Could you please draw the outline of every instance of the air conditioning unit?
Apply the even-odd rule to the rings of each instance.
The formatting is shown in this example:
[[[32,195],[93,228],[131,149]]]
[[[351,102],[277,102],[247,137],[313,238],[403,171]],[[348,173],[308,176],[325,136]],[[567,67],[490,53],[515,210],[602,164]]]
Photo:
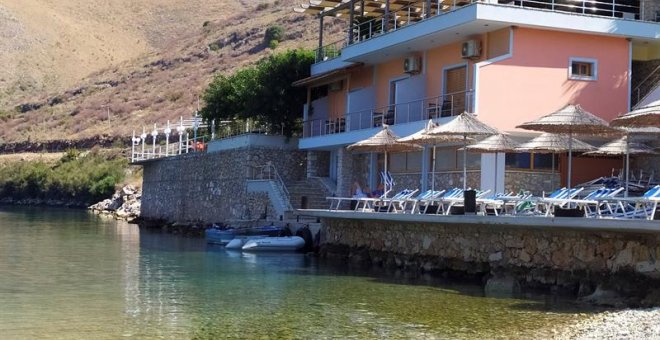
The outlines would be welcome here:
[[[342,90],[343,85],[343,81],[339,80],[331,83],[328,85],[328,90],[331,91],[338,91]]]
[[[403,67],[405,73],[414,74],[419,73],[421,70],[421,61],[419,57],[407,57],[404,61]]]
[[[461,57],[464,58],[476,58],[480,56],[481,52],[481,44],[479,40],[470,40],[463,42],[461,52]]]

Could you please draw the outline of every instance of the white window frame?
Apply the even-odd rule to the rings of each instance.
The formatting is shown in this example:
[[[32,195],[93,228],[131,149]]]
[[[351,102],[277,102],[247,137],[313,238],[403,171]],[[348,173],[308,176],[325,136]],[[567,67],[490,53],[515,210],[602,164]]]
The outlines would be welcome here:
[[[593,81],[598,81],[598,59],[586,58],[570,57],[568,67],[568,78],[572,80]],[[593,76],[579,76],[573,75],[572,67],[574,62],[587,63],[592,64]]]

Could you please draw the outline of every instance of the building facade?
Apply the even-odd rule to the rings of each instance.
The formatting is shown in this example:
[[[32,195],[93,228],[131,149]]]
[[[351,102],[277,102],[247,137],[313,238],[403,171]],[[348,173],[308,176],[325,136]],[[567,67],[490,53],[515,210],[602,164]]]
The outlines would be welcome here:
[[[344,146],[372,136],[385,123],[401,137],[419,131],[430,118],[442,124],[464,111],[475,113],[480,120],[523,141],[534,135],[518,129],[517,125],[553,112],[569,104],[580,104],[583,108],[608,121],[632,108],[642,97],[633,81],[635,75],[640,82],[657,82],[657,78],[642,77],[634,72],[645,72],[660,60],[660,9],[654,0],[603,0],[577,3],[567,0],[436,0],[406,1],[384,0],[310,0],[295,11],[315,15],[319,18],[319,46],[310,77],[294,84],[308,88],[307,104],[304,109],[304,132],[299,144],[300,149],[308,151],[308,176],[328,177],[337,184],[336,195],[349,195],[351,182],[358,181],[372,188],[377,185],[379,172],[383,167],[382,155],[354,155],[347,152]],[[554,159],[559,165],[559,174],[551,171],[552,155],[517,154],[468,155],[468,186],[500,192],[523,189],[533,191],[550,190],[565,178],[565,155]],[[422,152],[396,154],[390,157],[389,167],[399,186],[426,189],[431,181],[431,155],[428,147]],[[437,148],[435,181],[439,187],[457,186],[461,181],[462,155],[456,144],[446,144]],[[603,175],[609,175],[613,168],[621,167],[620,162],[609,159],[589,159],[575,173],[573,183]],[[346,30],[344,39],[330,43],[324,42],[324,24],[329,20],[343,20]],[[506,176],[492,177],[495,172]]]

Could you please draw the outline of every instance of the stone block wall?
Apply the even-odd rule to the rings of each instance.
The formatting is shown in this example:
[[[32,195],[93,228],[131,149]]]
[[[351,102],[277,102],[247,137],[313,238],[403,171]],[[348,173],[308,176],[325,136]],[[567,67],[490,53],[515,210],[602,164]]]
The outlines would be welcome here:
[[[505,176],[505,191],[518,193],[521,190],[528,191],[537,196],[539,196],[544,192],[548,193],[553,191],[560,187],[561,185],[559,172],[551,173],[553,172],[539,172],[523,171],[507,170]]]
[[[462,188],[463,184],[462,179],[463,175],[462,171],[453,171],[449,172],[435,172],[435,190],[448,190],[455,187]],[[398,192],[404,189],[417,189],[421,190],[422,186],[421,179],[421,173],[414,173],[396,174],[392,174],[396,183],[393,192]],[[467,170],[467,188],[480,188],[480,170]],[[430,191],[431,188],[431,174],[429,175],[427,187]]]
[[[350,193],[352,184],[354,179],[353,166],[353,158],[351,153],[344,148],[340,148],[337,152],[338,156],[337,175],[336,196],[342,196],[349,197],[354,193]]]
[[[257,219],[268,208],[269,215],[273,210],[265,193],[246,193],[246,182],[254,173],[254,166],[260,166],[271,161],[287,184],[305,178],[306,153],[298,151],[264,148],[243,148],[212,153],[193,153],[144,163],[141,214],[142,218],[175,222],[200,221],[207,223],[226,221],[232,219]]]
[[[352,167],[352,174],[353,178],[357,180],[361,185],[367,187],[368,183],[369,165],[369,154],[353,154],[352,157],[353,164]],[[376,188],[369,188],[370,190],[374,190]]]
[[[325,218],[323,234],[324,240],[322,255],[326,257],[342,258],[350,262],[365,262],[372,265],[426,272],[441,272],[448,271],[487,275],[497,272],[507,273],[528,286],[562,286],[577,290],[578,286],[586,282],[595,284],[621,274],[633,286],[628,288],[637,289],[635,285],[640,284],[635,278],[660,279],[660,262],[655,262],[660,256],[660,234],[654,233],[616,232],[570,229],[494,226],[483,224],[462,224],[407,222],[329,218]]]
[[[307,177],[329,177],[330,152],[324,151],[307,151]]]

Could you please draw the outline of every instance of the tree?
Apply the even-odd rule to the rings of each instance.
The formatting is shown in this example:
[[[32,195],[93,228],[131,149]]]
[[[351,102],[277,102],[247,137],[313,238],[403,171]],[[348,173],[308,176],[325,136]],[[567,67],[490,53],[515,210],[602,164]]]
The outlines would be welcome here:
[[[202,116],[208,120],[215,119],[224,120],[237,118],[242,119],[249,117],[249,104],[258,86],[257,79],[258,77],[256,68],[245,68],[231,76],[217,75],[206,90],[203,97],[206,104],[202,111]]]
[[[313,52],[305,50],[293,50],[282,53],[272,55],[258,62],[256,66],[242,69],[232,76],[217,75],[205,92],[204,98],[206,105],[202,110],[202,115],[207,121],[213,119],[225,120],[230,119],[252,119],[269,125],[272,132],[278,132],[283,131],[286,136],[290,136],[300,130],[301,115],[302,107],[306,100],[306,88],[292,86],[292,82],[309,76],[310,67],[314,60]]]

